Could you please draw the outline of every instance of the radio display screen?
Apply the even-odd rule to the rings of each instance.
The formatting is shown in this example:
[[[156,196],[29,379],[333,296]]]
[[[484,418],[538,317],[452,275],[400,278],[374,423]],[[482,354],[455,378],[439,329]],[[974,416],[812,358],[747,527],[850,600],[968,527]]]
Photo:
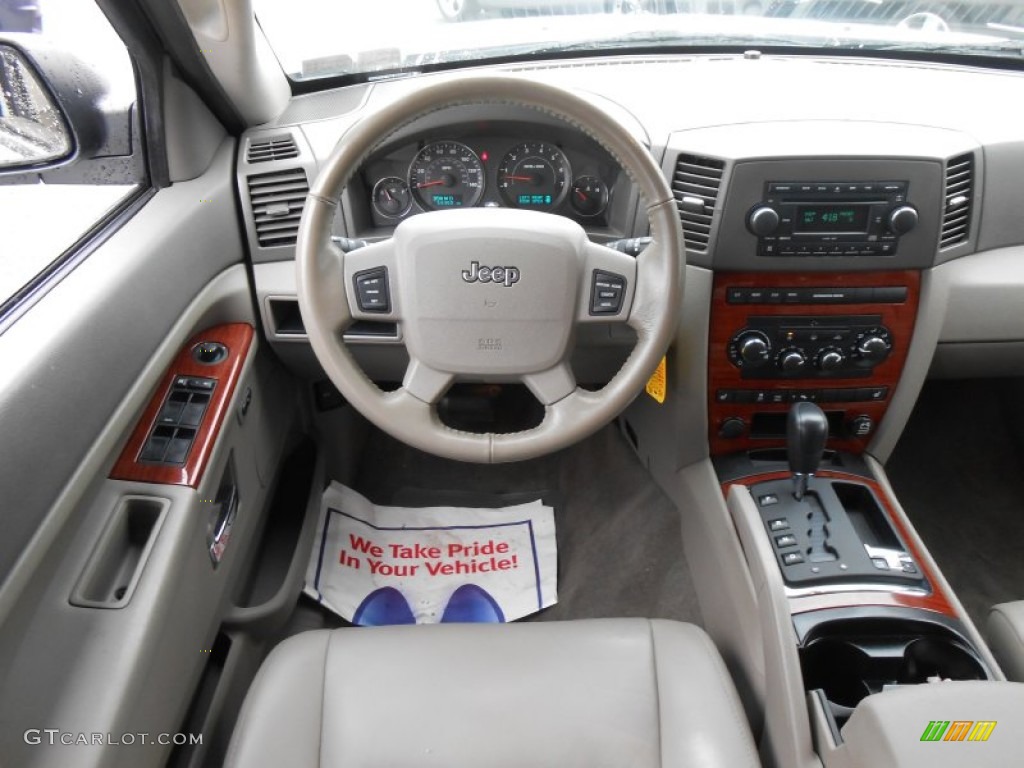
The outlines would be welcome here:
[[[828,205],[801,205],[797,207],[793,231],[809,233],[867,233],[870,206],[857,204],[830,204]]]

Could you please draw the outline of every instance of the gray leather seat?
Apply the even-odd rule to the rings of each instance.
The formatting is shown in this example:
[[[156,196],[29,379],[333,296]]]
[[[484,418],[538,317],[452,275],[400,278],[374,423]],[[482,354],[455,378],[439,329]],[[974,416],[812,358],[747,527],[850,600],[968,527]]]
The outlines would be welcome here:
[[[745,768],[760,765],[743,711],[723,662],[705,632],[692,625],[661,620],[611,619],[511,625],[449,625],[312,631],[289,638],[271,653],[254,681],[240,715],[226,762],[228,766],[259,767],[466,766],[583,766],[587,768],[665,766]]]

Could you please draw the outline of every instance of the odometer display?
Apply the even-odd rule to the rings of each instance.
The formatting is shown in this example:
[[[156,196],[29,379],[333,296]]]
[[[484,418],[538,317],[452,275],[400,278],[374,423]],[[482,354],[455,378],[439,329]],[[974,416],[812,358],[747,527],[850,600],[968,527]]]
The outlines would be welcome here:
[[[480,202],[484,191],[484,172],[479,157],[467,146],[458,142],[446,141],[429,144],[418,152],[411,164],[409,174],[409,185],[418,204],[425,210],[436,210],[475,206]]]
[[[504,157],[497,173],[498,185],[505,203],[514,207],[539,210],[551,210],[562,202],[568,189],[571,176],[571,171],[568,161],[562,151],[553,145],[542,142],[527,142],[511,148]]]

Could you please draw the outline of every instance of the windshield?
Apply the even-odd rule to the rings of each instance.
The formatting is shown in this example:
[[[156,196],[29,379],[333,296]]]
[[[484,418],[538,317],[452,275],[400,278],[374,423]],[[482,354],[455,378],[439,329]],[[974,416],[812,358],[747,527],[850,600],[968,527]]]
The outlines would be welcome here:
[[[742,46],[768,50],[783,47],[902,51],[1002,57],[1021,61],[1024,50],[1024,0],[562,0],[302,0],[255,0],[256,15],[286,72],[295,81],[342,75],[381,76],[440,65],[568,52],[639,52],[702,46]]]

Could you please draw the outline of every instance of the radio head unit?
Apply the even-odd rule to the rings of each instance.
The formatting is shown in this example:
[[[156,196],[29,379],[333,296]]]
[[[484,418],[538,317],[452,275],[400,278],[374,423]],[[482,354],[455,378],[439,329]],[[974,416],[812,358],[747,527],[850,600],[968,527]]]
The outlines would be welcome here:
[[[758,238],[758,256],[887,256],[896,254],[900,236],[912,230],[918,224],[918,211],[906,201],[910,182],[905,181],[879,181],[797,182],[769,181],[765,183],[763,199],[750,209],[746,219],[747,229]]]

